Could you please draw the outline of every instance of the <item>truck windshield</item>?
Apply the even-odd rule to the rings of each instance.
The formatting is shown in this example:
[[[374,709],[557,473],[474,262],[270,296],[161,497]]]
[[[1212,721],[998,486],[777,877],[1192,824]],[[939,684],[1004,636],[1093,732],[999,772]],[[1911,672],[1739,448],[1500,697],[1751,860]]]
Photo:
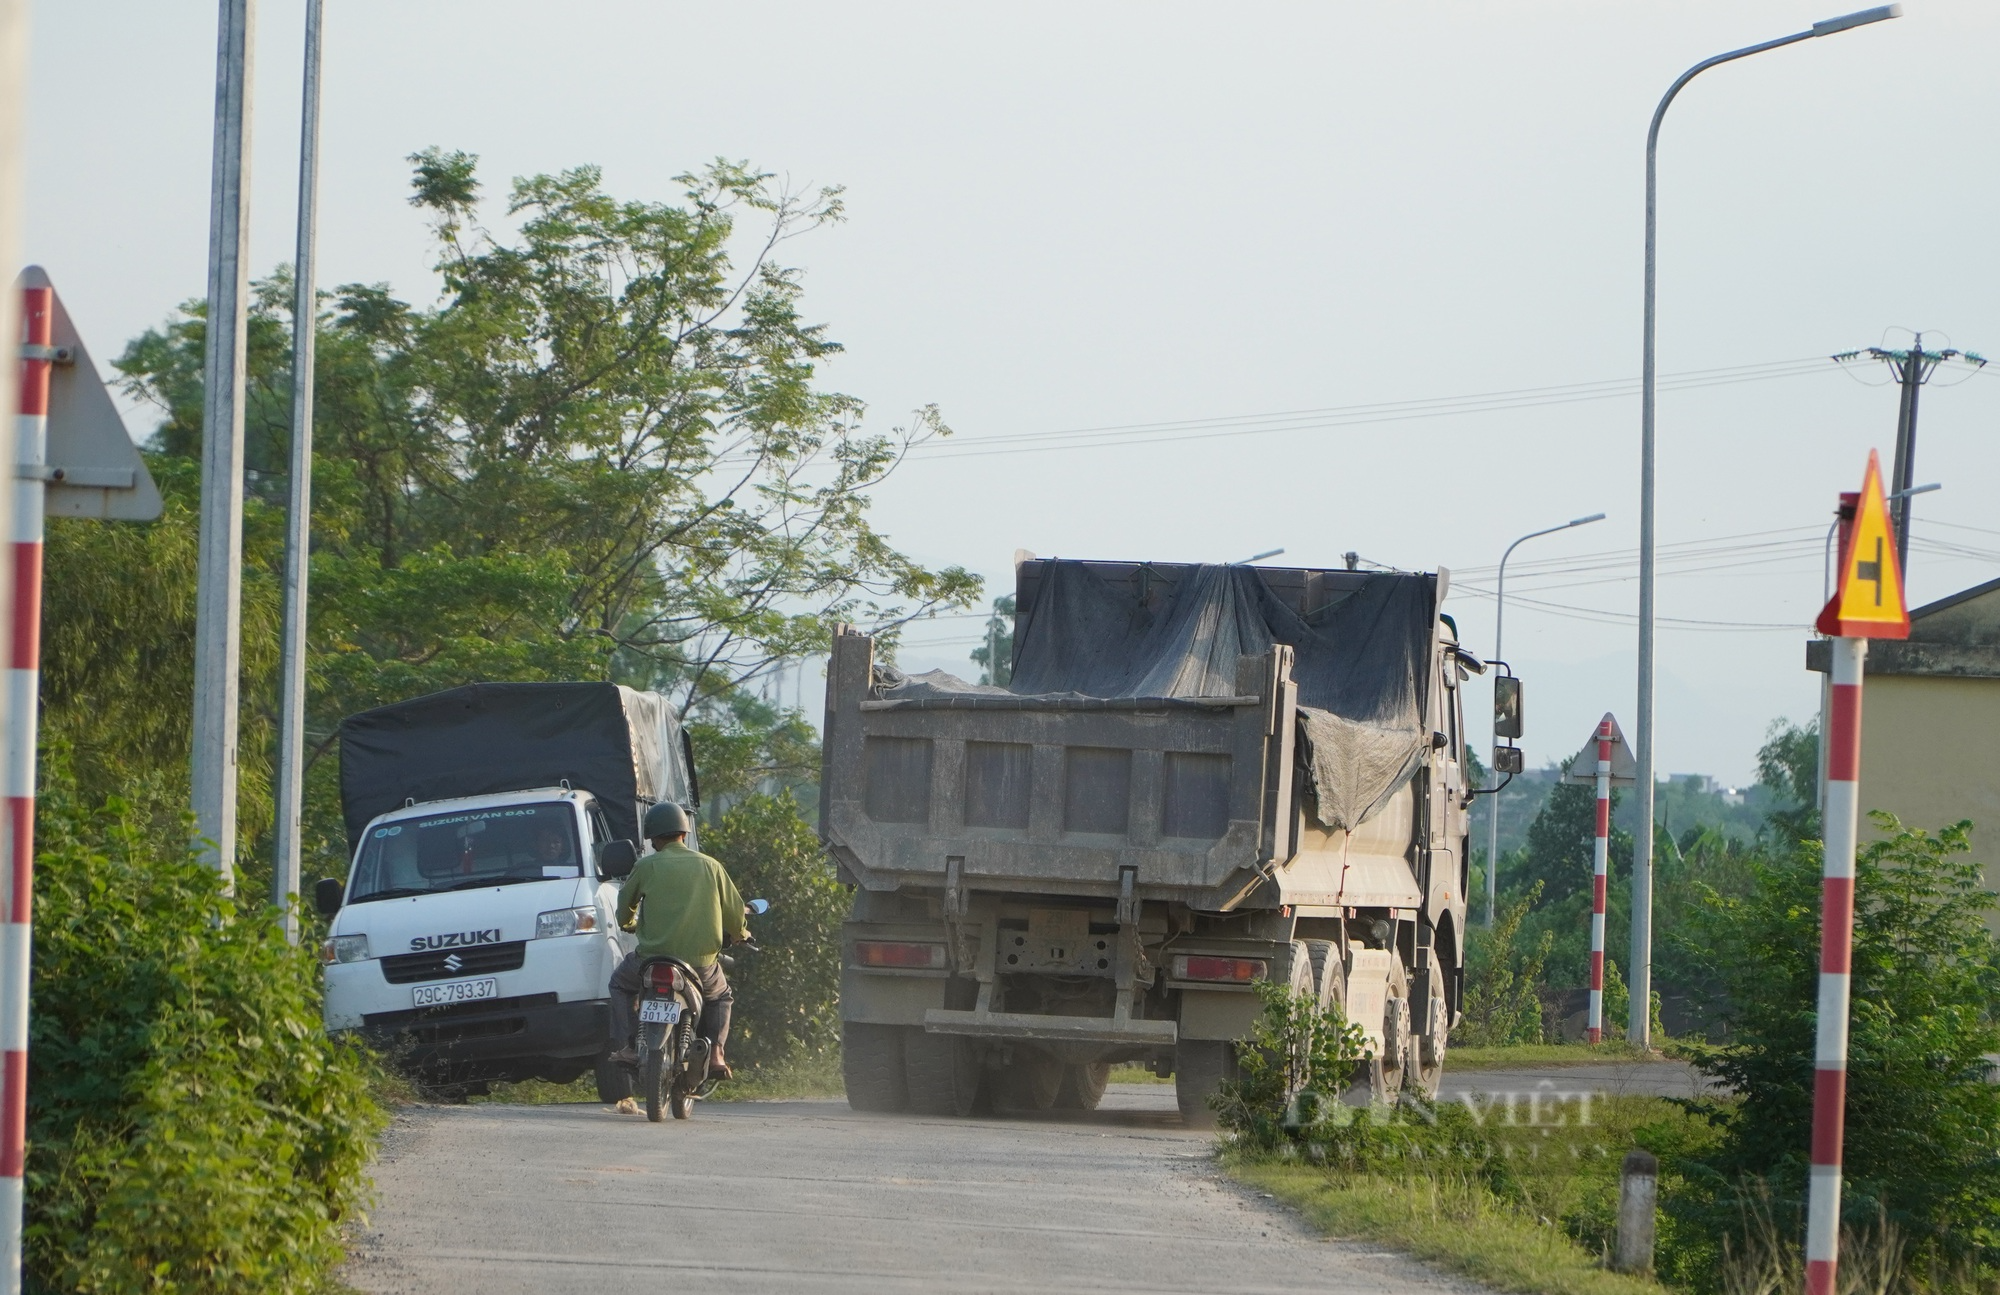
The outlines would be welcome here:
[[[503,805],[406,819],[371,827],[355,872],[348,902],[554,878],[575,878],[582,874],[574,808],[564,803]]]

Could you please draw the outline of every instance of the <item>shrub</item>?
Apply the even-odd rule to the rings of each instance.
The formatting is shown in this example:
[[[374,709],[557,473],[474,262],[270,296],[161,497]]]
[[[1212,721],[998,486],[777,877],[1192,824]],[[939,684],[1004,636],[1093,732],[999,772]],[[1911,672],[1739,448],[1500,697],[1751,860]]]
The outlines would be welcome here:
[[[838,999],[841,956],[841,926],[850,902],[813,829],[802,820],[789,792],[776,796],[752,796],[726,810],[717,822],[702,829],[701,848],[721,861],[745,898],[764,897],[774,905],[768,914],[753,919],[751,930],[763,952],[741,955],[730,974],[736,995],[729,1050],[731,1059],[755,1067],[799,1063],[833,1054],[839,1039]]]
[[[1346,1022],[1338,1007],[1321,1008],[1314,996],[1273,981],[1258,981],[1255,986],[1263,1006],[1248,1038],[1237,1042],[1238,1073],[1213,1099],[1219,1126],[1255,1147],[1275,1147],[1287,1136],[1297,1137],[1301,1125],[1313,1123],[1322,1107],[1334,1105],[1352,1078],[1356,1062],[1366,1056],[1363,1030]]]
[[[1982,886],[1978,864],[1966,856],[1971,824],[1959,823],[1932,835],[1875,814],[1886,838],[1864,847],[1857,861],[1844,1172],[1845,1225],[1858,1229],[1887,1226],[1902,1238],[1911,1269],[1992,1260],[2000,1245],[2000,1086],[1987,1082],[1985,1055],[2000,1050],[2000,947],[1983,923],[1995,900]],[[1724,1135],[1704,1161],[1707,1186],[1679,1202],[1682,1213],[1706,1217],[1711,1234],[1742,1244],[1744,1221],[1766,1207],[1783,1235],[1797,1234],[1804,1201],[1812,1113],[1820,923],[1820,849],[1815,841],[1753,863],[1757,886],[1741,898],[1716,898],[1698,918],[1697,943],[1708,950],[1708,972],[1720,987],[1733,1042],[1729,1048],[1694,1048],[1699,1064],[1740,1094],[1740,1100],[1707,1108]]]
[[[274,914],[259,902],[238,906],[186,847],[187,825],[169,841],[139,827],[149,816],[116,799],[90,814],[65,803],[58,788],[39,814],[29,1117],[27,1270],[32,1288],[92,1292],[288,1292],[320,1289],[341,1257],[340,1228],[364,1204],[365,1169],[384,1116],[367,1091],[373,1063],[356,1048],[328,1040],[321,1028],[317,969],[311,950],[289,945]]]
[[[1495,1046],[1542,1042],[1544,1033],[1542,990],[1544,966],[1553,943],[1553,933],[1546,930],[1532,947],[1520,938],[1523,921],[1542,894],[1542,883],[1536,882],[1526,893],[1504,906],[1490,931],[1479,926],[1471,929],[1467,952],[1464,1012],[1451,1041],[1466,1046]]]

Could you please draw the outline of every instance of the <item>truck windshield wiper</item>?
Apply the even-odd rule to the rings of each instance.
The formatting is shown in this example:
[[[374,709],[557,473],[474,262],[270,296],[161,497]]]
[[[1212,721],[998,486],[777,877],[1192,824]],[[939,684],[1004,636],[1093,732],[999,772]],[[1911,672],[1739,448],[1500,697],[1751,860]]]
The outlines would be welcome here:
[[[433,892],[428,888],[402,887],[394,887],[369,892],[361,895],[348,897],[346,902],[355,903],[428,894]]]
[[[545,880],[540,876],[533,876],[513,874],[502,874],[496,876],[465,878],[451,885],[437,888],[432,893]]]

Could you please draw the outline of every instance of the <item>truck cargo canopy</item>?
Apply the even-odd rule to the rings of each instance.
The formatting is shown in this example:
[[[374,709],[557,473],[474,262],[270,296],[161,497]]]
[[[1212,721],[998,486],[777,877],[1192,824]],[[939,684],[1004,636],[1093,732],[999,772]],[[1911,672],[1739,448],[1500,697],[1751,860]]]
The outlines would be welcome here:
[[[349,842],[357,842],[370,820],[413,799],[419,802],[569,784],[596,794],[614,838],[639,839],[641,807],[659,800],[688,801],[690,789],[682,757],[679,726],[669,702],[661,695],[607,683],[493,683],[468,685],[351,715],[341,725],[341,793]]]
[[[983,699],[1018,698],[1056,705],[1115,698],[1182,702],[1235,695],[1237,657],[1267,653],[1275,643],[1293,647],[1301,729],[1320,823],[1335,830],[1355,827],[1389,800],[1423,764],[1428,735],[1423,722],[1423,691],[1436,623],[1438,578],[1429,574],[1382,573],[1363,576],[1324,606],[1296,609],[1273,593],[1256,567],[1154,565],[1142,589],[1105,580],[1082,561],[1043,561],[1032,601],[1017,613],[1014,674],[1006,687],[972,684],[938,670],[911,677],[884,667],[877,690],[884,699],[958,699],[977,707]]]

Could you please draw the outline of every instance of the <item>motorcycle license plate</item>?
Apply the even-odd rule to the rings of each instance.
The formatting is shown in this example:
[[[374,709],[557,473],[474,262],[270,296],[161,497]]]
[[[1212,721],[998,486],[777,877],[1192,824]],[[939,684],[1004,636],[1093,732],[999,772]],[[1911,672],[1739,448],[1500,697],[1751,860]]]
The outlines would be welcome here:
[[[640,1020],[647,1023],[675,1024],[679,1020],[682,1009],[680,1002],[670,999],[651,999],[642,1001],[640,1009]]]
[[[477,980],[415,986],[413,992],[413,1005],[418,1008],[498,998],[498,983],[496,977]]]

